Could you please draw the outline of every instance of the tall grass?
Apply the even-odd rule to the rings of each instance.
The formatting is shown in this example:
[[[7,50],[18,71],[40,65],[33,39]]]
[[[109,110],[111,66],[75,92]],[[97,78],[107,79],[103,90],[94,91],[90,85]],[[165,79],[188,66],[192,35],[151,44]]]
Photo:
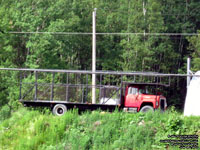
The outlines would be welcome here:
[[[9,106],[7,105],[2,106],[4,107],[0,107],[0,123],[4,120],[10,117],[11,113],[11,110]]]
[[[94,150],[105,149],[109,150],[112,149],[118,150],[131,149],[138,150],[165,149],[165,145],[159,142],[160,140],[167,139],[168,134],[182,135],[185,134],[198,134],[200,137],[200,117],[185,117],[173,110],[163,113],[158,112],[145,114],[139,113],[134,114],[121,112],[116,111],[112,113],[98,111],[90,112],[86,112],[80,115],[77,110],[73,110],[69,111],[64,115],[60,117],[54,116],[48,111],[40,112],[36,110],[28,110],[25,108],[21,108],[21,109],[13,113],[11,117],[0,123],[0,149],[3,150],[9,149],[10,150],[67,150],[90,149]],[[169,149],[179,149],[175,147],[169,147]]]

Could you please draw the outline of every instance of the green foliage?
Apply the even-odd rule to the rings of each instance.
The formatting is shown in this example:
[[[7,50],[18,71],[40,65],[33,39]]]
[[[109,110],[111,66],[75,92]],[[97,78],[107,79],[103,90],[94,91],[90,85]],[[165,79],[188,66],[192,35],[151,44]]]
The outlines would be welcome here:
[[[151,149],[164,149],[165,145],[159,142],[162,140],[167,139],[167,136],[173,134],[177,135],[194,134],[200,135],[200,117],[184,117],[172,109],[164,113],[157,111],[154,113],[150,112],[145,114],[139,113],[134,114],[121,112],[116,111],[112,113],[96,111],[90,112],[86,112],[80,115],[78,114],[77,110],[71,110],[61,117],[54,116],[48,111],[43,111],[43,113],[36,110],[28,110],[23,108],[11,114],[12,116],[0,123],[0,145],[1,149],[18,149],[22,150],[25,149],[43,150],[50,149],[48,150],[65,149],[134,149],[138,150],[142,149],[146,150]],[[168,147],[171,149],[175,149],[175,147]]]
[[[190,45],[189,49],[192,53],[192,59],[193,57],[192,62],[192,70],[196,71],[200,70],[200,57],[199,59],[200,55],[200,45],[199,43],[200,39],[198,36],[194,36],[187,39],[190,41]]]
[[[0,129],[2,134],[1,134],[0,138],[1,140],[0,147],[4,149],[7,149],[10,144],[10,148],[19,149],[19,150],[28,149],[40,149],[40,148],[44,143],[47,145],[55,145],[60,142],[60,141],[63,137],[65,130],[66,125],[70,124],[75,116],[77,116],[76,112],[67,113],[64,118],[62,117],[57,117],[53,116],[47,112],[43,114],[42,114],[37,111],[28,111],[24,108],[14,113],[10,119],[4,121],[1,125]],[[11,143],[10,139],[14,139]]]
[[[87,70],[91,70],[91,36],[68,35],[36,34],[24,35],[6,34],[10,31],[51,32],[91,32],[92,12],[93,8],[97,7],[97,32],[125,32],[132,33],[137,32],[144,33],[194,33],[199,30],[200,16],[198,11],[200,7],[200,2],[196,1],[167,0],[163,1],[155,0],[134,0],[130,1],[118,0],[113,1],[87,0],[82,1],[60,0],[47,1],[27,0],[18,1],[8,0],[0,0],[0,67],[28,68],[78,69]],[[164,145],[160,144],[159,140],[166,138],[168,134],[199,134],[200,122],[198,117],[184,117],[172,109],[166,113],[160,114],[159,112],[143,114],[126,114],[119,112],[103,114],[99,112],[89,113],[85,113],[79,116],[76,111],[71,111],[62,117],[56,117],[46,112],[42,114],[38,111],[30,111],[23,109],[16,111],[20,105],[16,100],[19,98],[19,72],[12,72],[0,71],[0,149],[48,149],[52,150],[61,149],[164,149]],[[97,70],[148,71],[168,73],[185,73],[186,61],[187,56],[192,56],[192,70],[197,71],[200,67],[200,47],[199,36],[190,37],[184,36],[160,36],[138,35],[117,36],[97,35]],[[175,89],[166,91],[169,104],[178,105],[182,105],[184,101],[185,87],[185,80],[172,79],[171,86]],[[51,75],[46,75],[40,74],[38,82],[42,83],[47,82],[51,82]],[[55,80],[58,84],[66,80],[66,76],[56,75]],[[30,74],[22,81],[35,82],[35,77]],[[143,1],[146,12],[145,17],[143,13]],[[108,83],[109,79],[105,77],[103,82]],[[91,96],[91,92],[89,92],[89,100]],[[78,94],[73,97],[81,97]]]
[[[8,105],[4,105],[0,110],[0,123],[4,120],[10,117],[11,113],[11,109]]]

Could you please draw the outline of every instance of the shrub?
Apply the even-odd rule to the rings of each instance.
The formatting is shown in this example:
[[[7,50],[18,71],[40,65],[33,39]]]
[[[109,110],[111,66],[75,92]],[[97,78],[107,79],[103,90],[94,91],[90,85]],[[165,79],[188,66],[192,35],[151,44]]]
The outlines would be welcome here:
[[[0,113],[0,122],[10,117],[11,113],[11,110],[9,106],[7,105],[5,105],[1,108]]]

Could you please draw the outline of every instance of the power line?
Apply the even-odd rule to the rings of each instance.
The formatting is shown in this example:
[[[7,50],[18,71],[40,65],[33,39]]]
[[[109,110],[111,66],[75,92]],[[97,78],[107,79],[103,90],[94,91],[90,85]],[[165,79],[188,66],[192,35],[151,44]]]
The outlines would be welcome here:
[[[154,15],[169,16],[186,16],[184,15],[189,16],[194,16],[192,15],[196,16],[200,16],[200,14],[198,13],[192,13],[188,12],[190,13],[186,13],[174,12],[175,13],[171,12],[165,12],[159,11],[161,12],[147,12],[147,15],[152,15],[156,14]],[[128,10],[109,10],[109,12],[114,12],[112,13],[116,12],[126,14],[124,13],[128,14],[127,13],[130,14],[134,14],[134,12],[130,12],[128,13]],[[108,12],[107,13],[105,9],[104,12],[106,15]],[[144,12],[140,11],[142,12],[137,12],[140,13],[142,14]]]
[[[153,36],[199,36],[200,34],[200,33],[140,33],[142,32],[135,33],[137,32],[133,33],[129,32],[129,33],[111,32],[103,32],[101,33],[96,33],[96,35],[123,35],[121,36],[126,35],[141,35],[148,36],[146,35]],[[7,32],[7,34],[45,34],[60,35],[92,35],[92,33],[88,32],[24,32],[10,31],[12,32]]]
[[[191,16],[195,15],[196,16],[200,16],[200,14],[194,14],[196,13],[190,14],[177,14],[179,13],[175,14],[165,13],[159,12],[161,13],[157,12],[159,13],[146,13],[149,14],[155,14],[163,16]]]
[[[48,34],[63,35],[92,35],[92,33],[82,32],[22,32],[12,31],[10,32],[6,32],[9,34]]]

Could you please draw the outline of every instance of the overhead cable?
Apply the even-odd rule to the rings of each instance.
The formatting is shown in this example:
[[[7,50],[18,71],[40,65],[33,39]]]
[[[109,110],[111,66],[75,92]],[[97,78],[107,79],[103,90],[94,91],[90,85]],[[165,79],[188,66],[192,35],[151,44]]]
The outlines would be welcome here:
[[[92,35],[92,33],[88,32],[22,32],[12,31],[10,32],[6,32],[9,34],[45,34],[60,35]],[[180,36],[178,35],[187,36],[199,36],[200,34],[200,33],[145,33],[145,34],[145,35],[154,36]],[[143,34],[142,32],[134,33],[130,33],[132,32],[127,33],[123,32],[124,33],[116,32],[106,32],[102,33],[96,33],[96,35],[144,35],[144,32]]]

